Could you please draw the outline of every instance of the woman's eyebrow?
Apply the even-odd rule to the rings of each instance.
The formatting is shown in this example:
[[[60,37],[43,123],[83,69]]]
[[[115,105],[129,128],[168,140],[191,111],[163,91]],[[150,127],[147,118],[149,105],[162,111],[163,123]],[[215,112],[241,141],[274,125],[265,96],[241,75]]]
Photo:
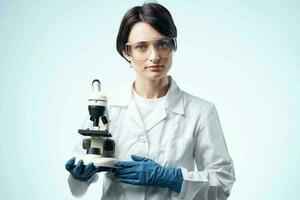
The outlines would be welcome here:
[[[132,45],[133,44],[138,44],[148,42],[146,41],[136,41],[134,42],[129,42],[127,43]]]

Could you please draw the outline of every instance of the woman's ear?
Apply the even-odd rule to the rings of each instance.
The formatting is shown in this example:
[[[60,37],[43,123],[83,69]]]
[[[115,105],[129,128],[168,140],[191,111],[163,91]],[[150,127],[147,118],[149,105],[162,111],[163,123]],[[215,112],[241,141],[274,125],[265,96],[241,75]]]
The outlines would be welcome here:
[[[131,62],[131,57],[129,56],[128,55],[124,50],[122,53],[124,57],[125,57],[127,61]]]

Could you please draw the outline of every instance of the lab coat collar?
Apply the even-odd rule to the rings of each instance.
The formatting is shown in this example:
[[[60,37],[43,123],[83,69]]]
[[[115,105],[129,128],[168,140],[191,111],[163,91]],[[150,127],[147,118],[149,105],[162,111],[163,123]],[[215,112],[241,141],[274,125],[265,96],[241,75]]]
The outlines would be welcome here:
[[[168,110],[178,114],[184,114],[184,110],[183,93],[179,87],[177,85],[174,79],[170,76],[169,75],[170,86],[168,91],[166,100],[165,104],[165,108]],[[133,81],[129,83],[131,84],[127,84],[120,88],[114,92],[111,98],[109,98],[109,104],[112,106],[121,106],[119,107],[125,106],[129,106],[131,101],[133,98],[133,85],[134,81]]]
[[[174,79],[170,76],[169,75],[169,80],[171,84],[169,88],[166,101],[165,108],[175,113],[180,114],[184,114],[184,105],[183,94],[182,90],[178,87]]]

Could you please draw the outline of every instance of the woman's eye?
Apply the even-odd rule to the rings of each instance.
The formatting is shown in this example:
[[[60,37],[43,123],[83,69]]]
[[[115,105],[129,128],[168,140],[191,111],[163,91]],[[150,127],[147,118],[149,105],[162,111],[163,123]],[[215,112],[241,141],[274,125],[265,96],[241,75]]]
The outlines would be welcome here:
[[[135,46],[135,49],[142,50],[146,47],[145,46],[144,44],[139,44]]]
[[[165,41],[162,41],[158,43],[158,48],[168,48],[169,47],[169,43]]]

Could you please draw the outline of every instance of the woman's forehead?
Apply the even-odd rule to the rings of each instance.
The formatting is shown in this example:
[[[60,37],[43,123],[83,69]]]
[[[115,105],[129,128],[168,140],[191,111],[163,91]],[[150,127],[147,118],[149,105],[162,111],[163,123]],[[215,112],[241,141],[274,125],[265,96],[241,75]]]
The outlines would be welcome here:
[[[159,39],[165,36],[163,35],[156,30],[147,23],[143,22],[139,22],[135,24],[134,24],[131,30],[129,35],[128,40],[129,43],[133,43],[141,41],[145,41]]]

